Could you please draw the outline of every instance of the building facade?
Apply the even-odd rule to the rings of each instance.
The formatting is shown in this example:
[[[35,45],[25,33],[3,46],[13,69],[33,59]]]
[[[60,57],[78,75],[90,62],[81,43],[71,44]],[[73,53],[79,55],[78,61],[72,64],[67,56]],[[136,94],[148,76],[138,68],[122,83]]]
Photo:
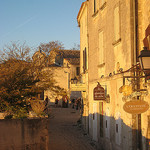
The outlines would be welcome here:
[[[52,72],[53,75],[52,75],[55,82],[55,86],[58,86],[63,89],[63,90],[70,99],[71,92],[71,88],[70,90],[72,78],[73,80],[76,76],[76,78],[79,78],[80,72],[80,51],[78,50],[53,50],[51,51],[49,56],[46,56],[42,50],[38,50],[33,56],[33,59],[37,59],[37,65],[42,64],[46,59],[46,63],[44,69],[48,71]],[[44,91],[44,95],[43,99],[45,99],[46,96],[48,96],[50,100],[50,103],[48,104],[52,105],[55,103],[55,99],[57,96],[60,101],[59,100],[59,104],[62,105],[62,100],[61,102],[62,96],[57,93],[51,91],[53,90],[49,89],[48,89]],[[47,59],[45,58],[48,57]]]
[[[84,126],[84,128],[87,132],[89,129],[89,119],[88,114],[89,110],[88,93],[88,17],[88,4],[89,3],[86,2],[82,3],[79,13],[77,17],[77,19],[80,29],[80,65],[80,74],[81,80],[80,78],[81,84],[84,84],[85,88],[85,90],[81,90],[82,94],[83,101],[83,105],[84,109],[82,117],[82,122]]]
[[[83,119],[83,123],[89,133],[98,144],[105,149],[124,150],[133,150],[140,149],[146,150],[149,148],[150,132],[150,109],[141,114],[137,114],[127,113],[123,108],[125,103],[132,100],[143,100],[150,104],[149,86],[149,81],[148,80],[145,86],[145,81],[142,79],[138,80],[137,74],[133,68],[138,65],[138,56],[143,47],[150,48],[150,4],[148,0],[127,1],[125,0],[86,0],[81,6],[77,18],[80,29],[80,65],[81,75],[85,80],[87,87],[84,102],[86,106],[84,109],[83,118],[88,118],[88,122]],[[93,89],[99,84],[104,88],[105,94],[105,100],[95,100]],[[126,86],[128,90],[123,90]],[[84,65],[86,66],[86,70],[84,70]],[[134,76],[134,80],[130,77]],[[85,56],[85,49],[87,58]]]

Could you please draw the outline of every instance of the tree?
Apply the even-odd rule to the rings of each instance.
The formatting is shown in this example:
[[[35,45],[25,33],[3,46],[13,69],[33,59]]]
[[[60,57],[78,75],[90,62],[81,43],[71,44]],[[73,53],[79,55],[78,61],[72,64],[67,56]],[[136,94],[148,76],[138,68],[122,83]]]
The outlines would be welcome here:
[[[43,52],[45,52],[45,53],[48,57],[50,55],[50,51],[55,50],[63,50],[64,48],[62,43],[58,41],[51,41],[48,43],[41,43],[40,46]]]
[[[80,50],[80,44],[78,44],[74,43],[73,49],[72,47],[71,50]]]
[[[32,60],[29,51],[30,53],[30,48],[24,44],[22,46],[18,43],[12,43],[12,45],[6,47],[3,52],[0,56],[1,63],[0,64],[0,100],[4,105],[5,106],[11,106],[18,107],[16,106],[24,107],[26,103],[25,99],[26,99],[37,94],[46,89],[49,88],[54,91],[56,90],[56,91],[60,90],[59,87],[55,86],[55,82],[53,79],[53,74],[51,70],[47,70],[44,65],[36,65],[36,62]]]
[[[39,81],[35,79],[33,75],[30,71],[31,64],[28,62],[27,62],[20,60],[12,59],[12,58],[8,60],[1,64],[0,65],[0,71],[1,69],[0,76],[0,95],[1,99],[5,101],[8,104],[12,105],[16,105],[18,104],[22,106],[24,103],[23,101],[24,97],[28,97],[30,95],[34,95],[35,91],[34,92],[33,88],[36,82],[38,82]]]
[[[36,80],[35,80],[33,75],[30,70],[31,68],[31,62],[30,53],[29,55],[30,48],[23,43],[21,46],[20,43],[11,43],[11,45],[7,45],[3,50],[0,56],[1,63],[0,64],[0,71],[1,69],[0,76],[0,95],[1,99],[0,100],[6,105],[15,105],[20,104],[18,105],[23,106],[24,104],[23,100],[29,93],[33,93],[28,90],[30,86],[35,84]]]
[[[11,43],[10,45],[6,45],[2,52],[0,54],[1,60],[0,58],[1,62],[2,62],[6,61],[10,59],[22,60],[23,62],[23,60],[28,62],[31,61],[30,53],[31,49],[27,46],[25,42],[22,44],[21,44],[18,42],[11,42]]]

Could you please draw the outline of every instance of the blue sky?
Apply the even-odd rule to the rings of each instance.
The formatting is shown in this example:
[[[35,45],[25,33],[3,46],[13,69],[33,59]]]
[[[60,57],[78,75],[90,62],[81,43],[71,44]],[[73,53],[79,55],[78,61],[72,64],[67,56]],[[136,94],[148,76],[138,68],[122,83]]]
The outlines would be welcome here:
[[[0,49],[2,50],[3,49],[5,45],[10,45],[11,42],[15,42],[18,41],[21,43],[26,42],[26,43],[29,47],[34,48],[38,47],[41,43],[47,43],[51,41],[55,41],[57,40],[63,43],[66,50],[74,47],[74,44],[79,44],[80,42],[80,37],[79,28],[77,22],[77,15],[79,11],[81,4],[86,0],[0,0]]]

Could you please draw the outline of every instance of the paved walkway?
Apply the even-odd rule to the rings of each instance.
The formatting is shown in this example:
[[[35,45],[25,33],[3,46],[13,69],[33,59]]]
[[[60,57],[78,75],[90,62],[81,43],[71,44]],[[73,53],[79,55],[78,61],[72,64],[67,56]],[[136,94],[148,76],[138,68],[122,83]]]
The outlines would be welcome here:
[[[80,118],[80,112],[77,110],[70,108],[51,108],[50,126],[49,131],[50,140],[49,145],[49,150],[96,150],[96,148],[94,148],[93,143],[90,139],[89,136],[84,134],[83,130],[77,124],[77,122]]]

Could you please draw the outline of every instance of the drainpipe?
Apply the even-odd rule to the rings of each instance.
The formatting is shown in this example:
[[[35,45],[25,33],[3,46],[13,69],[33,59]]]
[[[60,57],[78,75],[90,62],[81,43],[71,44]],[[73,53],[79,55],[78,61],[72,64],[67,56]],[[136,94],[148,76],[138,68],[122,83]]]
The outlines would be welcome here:
[[[141,11],[142,3],[143,0],[135,0],[136,16],[135,15],[136,19],[136,62],[138,62],[138,58],[139,52],[141,48],[141,43],[140,39],[142,39],[142,35],[141,37],[142,32],[141,27],[142,15]],[[137,129],[138,127],[137,134],[137,141],[138,145],[137,146],[139,150],[142,150],[142,139],[141,124],[141,114],[138,114],[137,117],[138,121],[137,119]],[[137,90],[141,89],[140,88],[140,78],[137,78]],[[141,97],[137,97],[138,101],[140,98]],[[137,75],[138,76],[139,76],[138,72]]]
[[[133,17],[132,21],[131,19],[131,25],[133,22],[133,26],[132,24],[131,26],[133,30],[133,35],[131,35],[131,36],[133,40],[133,44],[131,48],[133,48],[132,59],[132,64],[135,65],[136,65],[138,61],[139,45],[139,6],[138,8],[139,4],[139,0],[132,0],[130,1],[131,3],[131,8],[132,14],[131,18]],[[141,125],[141,114],[137,114],[139,115],[132,115],[132,149],[135,150],[142,150],[142,142]],[[140,78],[138,78],[139,75],[138,72],[133,73],[135,74],[133,75],[137,77],[137,78],[135,79],[137,83],[133,88],[135,89],[133,90],[137,90],[140,89]],[[139,99],[139,97],[136,98]]]
[[[88,84],[87,87],[88,88],[87,91],[88,89],[86,97],[88,101],[87,105],[88,113],[88,126],[87,124],[88,131],[88,135],[90,133],[89,124],[90,119],[89,121],[90,113],[89,109],[90,111],[89,106],[89,0],[87,0],[87,48],[88,46],[87,51],[88,51],[87,54],[88,52],[87,58],[88,56],[87,61],[87,65],[88,69],[87,67],[88,71],[87,74],[88,72],[87,81],[88,79],[87,84]]]
[[[130,11],[131,25],[130,23],[131,27],[131,58],[132,56],[131,60],[131,64],[134,65],[136,65],[136,61],[137,61],[136,57],[137,49],[137,38],[136,38],[137,36],[136,19],[137,21],[136,16],[136,0],[130,0]],[[137,131],[136,133],[137,127],[137,115],[134,115],[133,113],[132,118],[132,150],[137,150]],[[135,86],[133,86],[133,91],[135,88]],[[134,74],[133,74],[134,76],[136,75]]]

